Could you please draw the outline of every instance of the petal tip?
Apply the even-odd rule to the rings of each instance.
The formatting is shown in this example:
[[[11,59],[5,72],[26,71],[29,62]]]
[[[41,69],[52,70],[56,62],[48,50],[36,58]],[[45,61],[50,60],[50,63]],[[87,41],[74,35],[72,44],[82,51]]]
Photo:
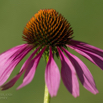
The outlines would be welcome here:
[[[93,94],[95,95],[99,93],[99,91],[97,89]]]
[[[1,91],[5,90],[1,85],[0,89]]]
[[[0,87],[1,91],[9,89],[7,86],[3,85],[1,86]]]
[[[19,90],[19,88],[16,88],[16,90]]]
[[[51,97],[54,97],[58,94],[56,93],[51,93],[49,92]]]
[[[79,97],[79,92],[72,94],[75,98]]]
[[[17,90],[21,89],[21,86],[20,86],[15,89]]]

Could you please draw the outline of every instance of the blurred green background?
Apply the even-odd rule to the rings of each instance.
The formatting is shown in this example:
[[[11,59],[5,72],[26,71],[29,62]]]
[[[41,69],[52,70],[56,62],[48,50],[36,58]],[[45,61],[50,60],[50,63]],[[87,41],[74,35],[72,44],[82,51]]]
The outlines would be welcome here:
[[[34,14],[38,12],[38,10],[43,9],[53,8],[64,16],[70,23],[73,28],[74,32],[74,39],[77,40],[84,41],[95,46],[100,48],[103,49],[103,0],[0,0],[0,53],[1,53],[12,47],[25,43],[22,39],[22,31],[26,24]],[[0,102],[3,103],[43,103],[44,87],[44,81],[45,61],[41,59],[34,78],[32,82],[28,85],[21,89],[17,91],[16,89],[22,82],[23,76],[21,77],[13,87],[8,90],[4,91],[0,91]],[[63,84],[62,79],[61,82],[60,87],[57,96],[52,98],[50,103],[103,103],[103,71],[98,67],[93,64],[81,56],[77,53],[70,49],[69,50],[69,51],[76,55],[85,62],[85,63],[91,72],[95,80],[97,87],[99,91],[99,94],[95,95],[94,95],[85,89],[83,87],[80,82],[80,95],[78,98],[74,98],[67,90]],[[15,75],[18,73],[22,65],[31,53],[30,52],[14,70],[12,74],[8,80],[9,80]],[[59,68],[62,66],[59,59],[55,58],[56,62],[57,63]]]

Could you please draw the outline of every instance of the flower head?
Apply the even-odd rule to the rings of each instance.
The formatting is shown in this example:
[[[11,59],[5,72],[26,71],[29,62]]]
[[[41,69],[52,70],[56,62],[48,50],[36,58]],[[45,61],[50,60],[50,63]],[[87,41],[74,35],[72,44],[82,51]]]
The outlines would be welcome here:
[[[17,89],[19,89],[23,87],[31,82],[35,74],[35,71],[42,56],[43,54],[47,61],[47,63],[45,71],[45,81],[51,97],[56,96],[59,87],[60,81],[60,73],[58,67],[55,62],[54,59],[55,54],[56,56],[60,57],[61,61],[61,77],[65,86],[70,93],[75,97],[79,96],[79,85],[77,77],[79,78],[83,86],[89,91],[94,94],[98,93],[98,91],[95,85],[94,79],[93,79],[92,75],[85,64],[77,57],[69,52],[67,51],[68,47],[75,50],[77,52],[102,69],[103,71],[103,50],[80,41],[73,40],[72,36],[73,32],[73,31],[70,25],[64,17],[53,9],[44,9],[46,10],[41,10],[30,19],[32,20],[29,21],[24,29],[23,34],[23,39],[28,43],[20,45],[8,50],[0,55],[0,82],[1,90],[5,90],[8,89],[13,86],[23,73],[24,73],[24,77],[23,82]],[[17,65],[31,50],[35,50],[34,51],[31,55],[25,62],[21,68],[18,74],[9,81],[9,82],[5,83],[9,77],[13,70]]]

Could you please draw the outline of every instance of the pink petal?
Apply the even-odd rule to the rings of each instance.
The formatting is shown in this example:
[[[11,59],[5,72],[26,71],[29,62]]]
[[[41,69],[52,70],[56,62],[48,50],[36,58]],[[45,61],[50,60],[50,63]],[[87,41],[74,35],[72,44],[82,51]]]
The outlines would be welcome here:
[[[13,86],[23,73],[24,71],[23,70],[20,72],[13,78],[8,82],[2,86],[1,87],[0,86],[1,90],[5,90],[11,88]]]
[[[70,45],[73,45],[85,50],[90,51],[102,57],[103,57],[103,50],[88,44],[80,41],[72,40],[72,44]]]
[[[69,60],[62,52],[59,48],[57,48],[60,56],[62,66],[61,69],[61,76],[64,83],[64,84],[70,93],[75,97],[79,96],[79,85],[76,74],[75,70],[72,64]]]
[[[0,85],[4,84],[9,77],[11,73],[16,66],[25,56],[32,48],[33,47],[29,47],[26,43],[23,48],[21,45],[19,49],[18,47],[18,50],[16,50],[14,48],[16,48],[14,47],[13,49],[11,49],[3,54],[2,53],[1,58],[0,59],[4,59],[5,64],[0,63],[1,64],[0,67],[1,72],[0,73]],[[3,57],[2,55],[4,55],[4,54],[7,55],[11,54],[9,55],[11,56],[5,57],[6,56]],[[14,49],[15,53],[12,50]],[[1,69],[2,67],[2,71]]]
[[[35,72],[41,57],[45,49],[45,47],[38,53],[40,54],[36,54],[38,55],[31,61],[29,66],[28,69],[27,68],[24,76],[23,83],[16,89],[19,89],[23,87],[31,82],[35,74]]]
[[[52,97],[57,95],[57,92],[59,88],[60,80],[60,75],[59,70],[53,58],[52,51],[51,47],[50,49],[50,53],[48,62],[46,67],[45,74],[45,81],[48,88],[49,92],[51,96]]]
[[[2,86],[1,87],[2,90],[5,90],[11,88],[21,76],[23,74],[24,70],[29,68],[30,66],[29,65],[31,64],[31,60],[38,50],[40,48],[37,48],[31,55],[25,62],[22,67],[19,73],[13,78],[8,82]]]
[[[10,64],[11,60],[10,58],[11,58],[14,53],[16,53],[20,49],[26,46],[26,44],[24,44],[17,46],[6,51],[6,52],[3,53],[0,55],[0,76],[4,70],[5,70],[9,65]],[[5,64],[7,64],[5,65]],[[10,60],[9,59],[10,59]]]
[[[92,75],[84,63],[77,57],[70,53],[66,50],[63,48],[62,47],[63,50],[66,54],[72,63],[76,70],[78,76],[81,82],[85,88],[94,94],[98,93],[98,90],[97,89],[93,78]]]
[[[103,57],[101,57],[101,56],[90,51],[85,50],[75,46],[67,46],[73,49],[77,52],[82,55],[93,63],[99,67],[103,70]]]

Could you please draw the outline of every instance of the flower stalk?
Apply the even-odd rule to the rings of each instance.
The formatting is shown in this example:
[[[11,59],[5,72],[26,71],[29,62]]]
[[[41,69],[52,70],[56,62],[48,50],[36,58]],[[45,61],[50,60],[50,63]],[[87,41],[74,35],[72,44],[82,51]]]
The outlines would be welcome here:
[[[47,86],[45,82],[45,86],[44,95],[44,103],[50,103],[50,97],[51,99]],[[49,56],[47,54],[45,57],[46,64],[48,62],[49,58]]]
[[[44,103],[50,103],[50,98],[51,98],[47,87],[45,83],[45,87],[44,96]]]

